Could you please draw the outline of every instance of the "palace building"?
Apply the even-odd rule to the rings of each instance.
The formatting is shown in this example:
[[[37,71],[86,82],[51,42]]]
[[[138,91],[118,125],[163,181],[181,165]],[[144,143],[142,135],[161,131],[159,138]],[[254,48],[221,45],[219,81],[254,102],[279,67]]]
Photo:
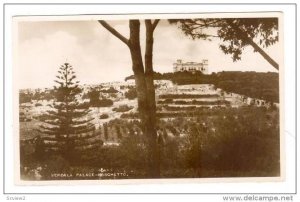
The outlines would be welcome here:
[[[207,59],[203,59],[202,62],[199,63],[195,62],[184,62],[180,59],[178,59],[176,63],[173,63],[173,70],[174,72],[185,71],[195,72],[196,71],[200,71],[204,74],[208,74],[208,61]]]

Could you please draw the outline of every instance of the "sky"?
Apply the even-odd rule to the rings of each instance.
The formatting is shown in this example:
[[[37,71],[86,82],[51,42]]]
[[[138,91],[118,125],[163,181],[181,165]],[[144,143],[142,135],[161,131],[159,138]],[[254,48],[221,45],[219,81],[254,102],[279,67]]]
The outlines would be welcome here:
[[[128,47],[104,28],[96,21],[89,21],[24,21],[18,22],[17,47],[17,70],[19,77],[19,84],[21,88],[34,88],[51,87],[55,84],[54,80],[60,65],[67,62],[72,65],[81,84],[97,84],[105,82],[118,81],[124,81],[125,77],[133,74],[131,67],[130,53]],[[184,35],[180,29],[175,25],[171,25],[165,20],[161,20],[157,26],[154,33],[154,44],[153,59],[154,71],[161,72],[173,72],[173,64],[177,59],[181,59],[185,62],[200,62],[204,59],[208,59],[208,68],[210,73],[222,71],[256,71],[260,72],[277,71],[258,53],[254,53],[252,47],[246,47],[242,55],[242,60],[237,62],[233,62],[230,55],[226,55],[219,49],[220,39],[213,39],[212,41],[198,40],[194,40]],[[122,21],[106,21],[128,39],[129,36],[128,20]],[[276,44],[264,50],[275,60],[280,57],[279,45]],[[141,47],[144,54],[145,47],[145,29],[144,24],[141,20]]]

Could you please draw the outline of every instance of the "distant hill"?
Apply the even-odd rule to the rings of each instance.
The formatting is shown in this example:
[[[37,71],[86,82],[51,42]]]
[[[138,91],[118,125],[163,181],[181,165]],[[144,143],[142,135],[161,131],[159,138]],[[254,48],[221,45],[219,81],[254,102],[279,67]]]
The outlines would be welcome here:
[[[195,84],[214,84],[216,88],[220,88],[228,92],[236,93],[254,98],[267,100],[267,101],[279,103],[279,74],[274,72],[268,72],[264,73],[256,72],[227,71],[217,73],[213,73],[209,75],[202,74],[201,72],[184,72],[166,73],[162,73],[154,72],[154,80],[169,80],[176,84],[180,85]],[[131,79],[135,79],[133,75],[125,78],[126,81]]]

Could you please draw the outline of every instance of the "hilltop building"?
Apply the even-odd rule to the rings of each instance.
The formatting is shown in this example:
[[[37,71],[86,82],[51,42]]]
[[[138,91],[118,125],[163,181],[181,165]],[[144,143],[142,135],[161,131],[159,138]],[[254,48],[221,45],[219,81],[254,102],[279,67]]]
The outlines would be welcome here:
[[[195,62],[184,62],[180,59],[178,59],[176,63],[173,63],[173,70],[174,72],[185,71],[192,71],[190,72],[200,71],[204,74],[208,74],[208,61],[207,59],[203,59],[202,62],[199,63]]]

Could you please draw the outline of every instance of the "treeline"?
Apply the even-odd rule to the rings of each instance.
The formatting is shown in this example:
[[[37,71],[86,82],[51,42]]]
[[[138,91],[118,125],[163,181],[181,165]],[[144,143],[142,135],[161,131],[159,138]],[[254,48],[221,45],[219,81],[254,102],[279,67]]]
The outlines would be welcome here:
[[[226,100],[207,101],[202,101],[194,100],[190,101],[180,100],[175,100],[175,101],[171,99],[166,99],[164,100],[160,100],[156,103],[161,104],[168,104],[185,105],[220,105],[225,104],[230,105],[230,102]]]
[[[162,73],[154,72],[154,80],[169,80],[178,85],[199,84],[214,84],[216,88],[220,88],[225,91],[235,93],[258,99],[262,99],[271,102],[279,103],[279,74],[274,72],[261,73],[259,72],[252,72],[230,71],[225,71],[217,73],[213,73],[209,75],[202,74],[201,72],[189,72],[185,71],[186,72]],[[125,78],[125,80],[132,79],[135,77],[130,76]]]
[[[270,72],[266,73],[248,72],[223,72],[218,74],[212,75],[215,79],[214,84],[216,88],[220,88],[224,90],[224,91],[236,93],[250,97],[260,99],[266,100],[266,101],[279,103],[279,74]]]
[[[214,82],[212,80],[212,79],[211,75],[205,75],[201,72],[197,71],[195,72],[191,72],[186,71],[182,72],[172,72],[164,73],[154,72],[154,80],[170,80],[174,83],[179,84],[177,85],[194,84],[205,84]],[[125,78],[125,81],[132,79],[134,79],[134,75],[132,75]]]
[[[22,103],[31,102],[33,100],[48,100],[54,99],[55,93],[53,89],[52,90],[42,91],[43,92],[38,91],[33,93],[27,92],[29,93],[21,92],[19,94],[19,102]]]
[[[165,99],[178,99],[176,98],[184,99],[201,98],[216,98],[220,96],[216,94],[163,94],[158,96],[160,97],[158,98]]]

